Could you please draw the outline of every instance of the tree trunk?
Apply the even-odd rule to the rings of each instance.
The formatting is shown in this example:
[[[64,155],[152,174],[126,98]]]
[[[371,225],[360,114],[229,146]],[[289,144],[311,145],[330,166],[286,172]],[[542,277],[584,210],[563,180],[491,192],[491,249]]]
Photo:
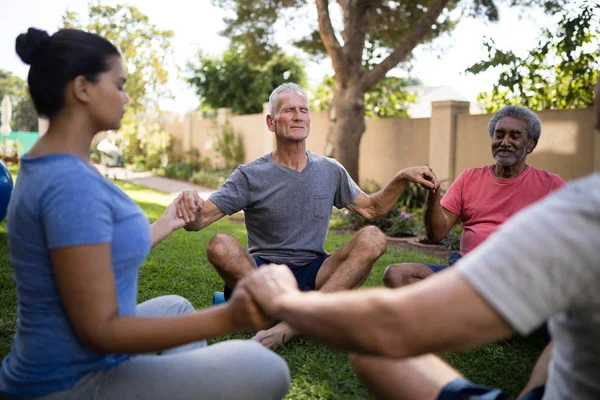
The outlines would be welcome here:
[[[365,131],[365,117],[364,94],[360,89],[358,84],[346,88],[340,87],[336,84],[335,92],[332,101],[330,113],[330,123],[325,151],[325,155],[329,157],[333,157],[343,165],[355,182],[359,183],[359,148],[362,135]]]

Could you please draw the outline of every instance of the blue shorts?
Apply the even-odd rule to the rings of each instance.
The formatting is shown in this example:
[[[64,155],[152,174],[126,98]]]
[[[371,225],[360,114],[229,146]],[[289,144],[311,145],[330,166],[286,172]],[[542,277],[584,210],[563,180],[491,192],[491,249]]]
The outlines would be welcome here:
[[[298,283],[298,287],[302,291],[316,290],[316,277],[323,263],[329,256],[328,254],[321,256],[317,257],[307,264],[301,265],[295,265],[289,264],[288,266],[294,275]],[[273,263],[270,261],[258,256],[252,256],[259,268],[263,265]],[[225,299],[228,300],[231,295],[232,291],[227,285],[225,285],[224,292]]]
[[[465,379],[456,379],[447,384],[442,390],[442,391],[436,400],[511,400],[511,397],[500,389],[488,387],[481,385],[477,385]],[[526,393],[522,399],[523,400],[541,400],[544,393],[544,386],[539,386]]]
[[[462,256],[458,252],[454,252],[449,256],[448,265],[440,264],[424,264],[427,266],[435,273],[439,272],[443,270],[457,262]]]

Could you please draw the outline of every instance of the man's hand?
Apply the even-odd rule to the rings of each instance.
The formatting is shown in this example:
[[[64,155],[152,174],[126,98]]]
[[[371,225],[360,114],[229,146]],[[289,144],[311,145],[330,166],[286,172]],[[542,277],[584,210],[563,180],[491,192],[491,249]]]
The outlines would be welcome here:
[[[180,213],[179,208],[180,208],[179,204],[185,200],[185,194],[186,193],[182,192],[175,198],[167,208],[163,214],[162,219],[167,223],[164,226],[168,227],[169,231],[167,234],[180,228],[184,226],[189,222],[190,218],[194,218],[193,213],[192,215]]]
[[[196,190],[192,190],[190,191],[185,191],[180,194],[179,200],[176,205],[177,217],[181,218],[185,222],[182,226],[187,224],[196,220],[196,216],[200,214],[204,206],[204,200],[201,198]]]
[[[236,331],[245,330],[250,330],[254,331],[262,329],[268,326],[271,321],[259,308],[248,291],[247,288],[239,283],[236,286],[230,298],[225,307],[228,307],[232,325]]]
[[[288,267],[284,265],[279,265],[271,264],[254,271],[236,285],[236,292],[240,286],[248,291],[261,310],[271,318],[277,318],[277,312],[281,296],[292,293],[299,293],[297,282],[294,276]]]
[[[419,184],[426,189],[433,190],[431,191],[435,192],[439,189],[440,183],[436,176],[430,167],[426,166],[420,167],[411,167],[404,169],[400,171],[400,176],[410,182],[413,182]]]

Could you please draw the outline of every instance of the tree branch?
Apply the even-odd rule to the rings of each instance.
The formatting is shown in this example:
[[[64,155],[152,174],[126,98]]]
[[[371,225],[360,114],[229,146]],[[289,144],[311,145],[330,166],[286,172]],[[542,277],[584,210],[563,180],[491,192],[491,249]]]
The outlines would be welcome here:
[[[346,62],[341,45],[337,39],[330,20],[328,5],[328,0],[316,0],[320,36],[326,51],[331,59],[333,68],[337,77],[343,80],[345,77],[345,66]]]
[[[417,45],[423,41],[432,31],[432,26],[444,9],[450,0],[436,0],[428,10],[421,20],[416,24],[414,29],[390,55],[361,78],[362,91],[367,92],[373,88],[385,75],[390,70],[407,57]]]
[[[381,1],[367,0],[353,0],[355,1],[340,2],[344,11],[344,28],[342,35],[344,42],[344,52],[347,62],[353,66],[359,64],[361,68],[351,68],[362,74],[363,70],[362,65],[362,59],[365,42],[373,9],[379,5]]]

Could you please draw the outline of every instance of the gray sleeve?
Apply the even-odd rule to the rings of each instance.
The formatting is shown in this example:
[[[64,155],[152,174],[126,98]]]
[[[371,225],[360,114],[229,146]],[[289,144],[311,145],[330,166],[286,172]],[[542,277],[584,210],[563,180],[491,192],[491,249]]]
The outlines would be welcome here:
[[[250,191],[247,177],[244,174],[238,166],[219,189],[218,191],[212,194],[209,198],[221,211],[227,215],[231,215],[247,207],[250,196]]]
[[[457,263],[458,271],[505,319],[519,333],[528,334],[548,318],[558,313],[588,307],[599,302],[600,290],[600,270],[597,266],[600,243],[600,173],[571,184],[515,215],[487,240]]]
[[[339,209],[346,207],[349,204],[357,197],[361,190],[359,186],[355,183],[351,177],[345,169],[340,163],[336,161],[335,164],[339,170],[337,171],[338,177],[338,188],[335,194],[334,203],[335,207]]]

